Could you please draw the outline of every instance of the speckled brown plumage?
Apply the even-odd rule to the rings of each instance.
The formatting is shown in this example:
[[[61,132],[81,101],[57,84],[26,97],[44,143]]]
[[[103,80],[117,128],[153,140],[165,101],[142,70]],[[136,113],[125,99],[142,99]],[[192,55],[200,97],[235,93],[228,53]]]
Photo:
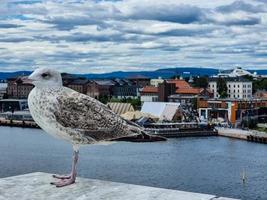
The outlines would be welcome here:
[[[46,88],[38,91],[38,88],[34,89],[31,102],[29,102],[30,106],[38,105],[38,116],[33,113],[33,116],[37,123],[45,130],[48,128],[43,125],[43,118],[47,118],[47,123],[56,123],[55,127],[59,130],[55,135],[60,136],[61,132],[62,135],[67,134],[67,140],[71,140],[72,143],[77,144],[87,144],[102,141],[106,141],[127,136],[131,136],[141,134],[142,130],[139,126],[122,118],[110,110],[107,106],[96,100],[88,96],[65,87],[60,87],[58,88]],[[40,124],[37,122],[42,121]]]

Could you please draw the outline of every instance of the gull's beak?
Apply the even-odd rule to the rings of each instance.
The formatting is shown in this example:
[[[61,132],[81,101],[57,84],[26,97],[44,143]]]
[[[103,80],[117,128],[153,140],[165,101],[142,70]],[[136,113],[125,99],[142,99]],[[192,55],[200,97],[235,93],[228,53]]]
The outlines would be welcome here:
[[[33,80],[33,79],[28,78],[30,77],[23,77],[21,80],[24,82],[22,83],[31,84],[32,84]]]

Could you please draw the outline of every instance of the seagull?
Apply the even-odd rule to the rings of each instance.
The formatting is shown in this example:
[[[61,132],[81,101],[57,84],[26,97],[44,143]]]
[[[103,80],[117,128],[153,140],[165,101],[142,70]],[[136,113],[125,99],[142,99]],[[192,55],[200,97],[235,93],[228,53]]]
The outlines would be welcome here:
[[[73,157],[71,173],[68,175],[52,175],[57,181],[50,183],[58,187],[63,187],[75,183],[77,172],[77,167],[79,148],[81,145],[101,143],[102,142],[113,141],[118,139],[141,136],[145,136],[150,138],[155,137],[159,140],[165,140],[165,138],[160,138],[155,136],[151,136],[145,133],[142,127],[117,115],[104,104],[89,96],[75,91],[67,87],[63,87],[62,78],[60,72],[49,68],[38,68],[28,77],[24,78],[23,82],[31,83],[35,86],[31,91],[28,97],[28,104],[30,112],[35,122],[46,132],[56,137],[64,140],[72,144],[73,148]]]

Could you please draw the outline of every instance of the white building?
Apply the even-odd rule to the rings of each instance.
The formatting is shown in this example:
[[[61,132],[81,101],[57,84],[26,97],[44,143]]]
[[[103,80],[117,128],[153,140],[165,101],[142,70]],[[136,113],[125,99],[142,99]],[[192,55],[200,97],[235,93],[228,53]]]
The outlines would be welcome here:
[[[227,90],[228,98],[239,99],[247,99],[252,98],[252,83],[251,81],[238,77],[240,78],[228,78],[230,77],[226,78]],[[214,94],[214,98],[219,98],[219,95],[217,91],[217,78],[211,78],[209,81],[209,88]]]
[[[141,101],[142,103],[145,102],[157,102],[159,100],[158,87],[150,86],[145,86],[140,92],[141,97]]]
[[[156,87],[158,87],[159,84],[165,82],[163,81],[165,80],[160,77],[156,78],[158,79],[151,79],[150,81],[150,85]]]

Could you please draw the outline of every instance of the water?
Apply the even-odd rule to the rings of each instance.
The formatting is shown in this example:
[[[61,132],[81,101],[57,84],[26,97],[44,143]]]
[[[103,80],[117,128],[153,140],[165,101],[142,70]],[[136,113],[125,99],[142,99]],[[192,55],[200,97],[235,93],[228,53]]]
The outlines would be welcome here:
[[[204,137],[202,138],[187,138],[169,139],[168,142],[150,143],[134,143],[120,142],[110,145],[92,145],[81,148],[78,170],[79,176],[84,177],[143,185],[174,189],[211,194],[222,196],[251,200],[256,199],[267,200],[267,145],[253,143],[220,137]],[[0,127],[0,177],[6,177],[21,174],[39,171],[53,173],[68,173],[70,169],[72,152],[72,148],[69,144],[54,138],[37,129],[28,129],[4,127]],[[247,178],[247,183],[243,185],[242,180],[243,169]]]

